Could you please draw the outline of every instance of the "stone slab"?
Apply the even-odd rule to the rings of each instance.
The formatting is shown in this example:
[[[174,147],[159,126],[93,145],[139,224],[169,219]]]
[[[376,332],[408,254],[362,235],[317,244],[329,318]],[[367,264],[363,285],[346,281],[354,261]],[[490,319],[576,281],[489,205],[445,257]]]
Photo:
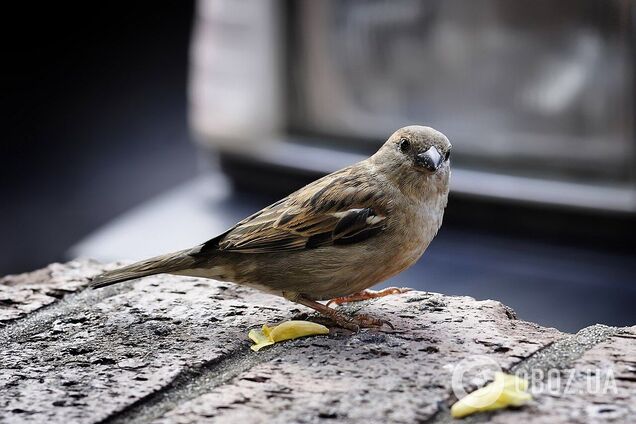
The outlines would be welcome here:
[[[335,419],[339,422],[449,422],[448,408],[456,398],[450,385],[457,365],[470,358],[485,358],[504,370],[548,365],[546,352],[572,352],[561,362],[549,366],[577,370],[607,362],[616,371],[619,391],[601,399],[575,394],[553,398],[539,393],[534,403],[523,408],[481,415],[467,420],[505,422],[517,419],[529,422],[557,422],[594,417],[614,417],[612,422],[634,422],[634,330],[603,328],[581,332],[589,338],[574,346],[567,334],[516,319],[514,312],[499,302],[415,291],[345,306],[346,313],[366,313],[391,321],[396,330],[365,330],[355,333],[332,327],[330,335],[287,341],[255,353],[249,349],[248,330],[266,323],[273,324],[290,319],[311,319],[329,324],[308,309],[251,289],[210,280],[162,275],[98,290],[84,290],[90,276],[115,265],[101,265],[91,261],[74,261],[67,264],[55,264],[36,272],[0,279],[0,296],[6,300],[0,312],[0,422],[99,423],[127,422],[152,423],[238,422],[322,422]],[[468,379],[467,391],[484,384],[484,375]],[[613,404],[615,412],[603,412]]]

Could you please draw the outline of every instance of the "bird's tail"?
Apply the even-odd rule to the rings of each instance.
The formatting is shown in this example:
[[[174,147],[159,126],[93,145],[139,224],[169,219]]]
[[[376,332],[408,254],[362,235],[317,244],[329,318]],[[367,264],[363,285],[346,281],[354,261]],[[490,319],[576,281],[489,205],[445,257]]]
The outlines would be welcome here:
[[[94,289],[104,287],[129,280],[162,273],[172,273],[185,270],[194,267],[197,261],[194,257],[190,255],[191,249],[185,250],[155,257],[145,260],[114,270],[105,272],[97,276],[92,279],[89,286]]]

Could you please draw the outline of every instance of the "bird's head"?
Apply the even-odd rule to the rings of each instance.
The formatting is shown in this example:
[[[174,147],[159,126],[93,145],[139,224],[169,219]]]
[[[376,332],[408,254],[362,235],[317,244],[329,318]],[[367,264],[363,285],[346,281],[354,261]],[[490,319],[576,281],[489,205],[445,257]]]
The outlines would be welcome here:
[[[447,188],[450,169],[451,144],[446,136],[440,132],[430,127],[413,125],[401,128],[394,132],[376,154],[372,156],[371,161],[380,169],[402,185],[425,183],[434,185],[440,188]]]
[[[449,163],[452,146],[446,136],[433,128],[413,125],[401,128],[393,133],[378,153],[385,157],[384,159],[412,167],[416,171],[429,174],[438,172],[441,168]]]

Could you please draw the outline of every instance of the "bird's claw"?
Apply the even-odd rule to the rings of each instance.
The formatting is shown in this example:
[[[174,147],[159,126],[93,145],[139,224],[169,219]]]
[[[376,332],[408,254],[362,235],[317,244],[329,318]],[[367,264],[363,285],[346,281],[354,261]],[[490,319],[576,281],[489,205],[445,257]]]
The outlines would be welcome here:
[[[394,330],[395,328],[389,321],[376,318],[366,314],[360,314],[352,317],[339,314],[336,316],[330,317],[335,321],[337,325],[346,329],[356,332],[363,328],[369,328],[380,329],[385,325]]]

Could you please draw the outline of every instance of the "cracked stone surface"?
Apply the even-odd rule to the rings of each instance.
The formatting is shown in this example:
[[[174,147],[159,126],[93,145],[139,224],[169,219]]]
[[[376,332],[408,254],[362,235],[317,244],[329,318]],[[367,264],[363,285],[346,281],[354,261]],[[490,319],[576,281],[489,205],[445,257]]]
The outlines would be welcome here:
[[[70,293],[74,293],[85,285],[86,277],[96,273],[96,269],[101,269],[96,262],[86,261],[75,261],[64,264],[52,264],[45,268],[29,273],[7,276],[0,279],[0,325],[4,322],[25,316],[30,313],[52,303]]]
[[[533,390],[536,401],[518,411],[504,411],[491,417],[491,422],[504,424],[516,420],[540,423],[596,423],[617,422],[636,423],[636,327],[630,327],[617,332],[604,341],[594,346],[558,373],[553,373],[537,383]]]
[[[115,265],[101,265],[92,261],[75,261],[65,264],[53,264],[41,271],[0,279],[0,422],[96,423],[101,422],[181,423],[216,422],[328,422],[451,422],[447,408],[456,400],[450,383],[456,364],[474,357],[485,358],[505,370],[554,370],[564,376],[574,375],[567,391],[549,392],[535,384],[535,400],[522,408],[478,415],[465,420],[484,422],[636,422],[636,330],[596,326],[571,335],[516,319],[514,312],[499,302],[421,292],[413,292],[342,306],[347,313],[367,313],[392,322],[396,331],[363,330],[357,334],[331,327],[331,334],[281,343],[258,352],[249,350],[248,330],[266,323],[273,324],[290,319],[310,319],[329,324],[308,309],[251,289],[210,280],[161,275],[94,291],[85,289],[89,277]],[[594,393],[585,390],[595,377],[590,372],[606,373],[611,370],[617,390]],[[465,381],[467,392],[480,386],[489,378],[474,370]]]

